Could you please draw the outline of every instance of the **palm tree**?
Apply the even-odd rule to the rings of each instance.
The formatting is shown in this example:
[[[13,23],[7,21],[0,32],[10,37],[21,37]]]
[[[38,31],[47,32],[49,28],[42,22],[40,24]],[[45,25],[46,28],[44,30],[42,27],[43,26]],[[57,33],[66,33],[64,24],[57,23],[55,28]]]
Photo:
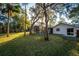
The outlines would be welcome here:
[[[7,4],[8,12],[8,16],[7,27],[7,38],[9,35],[9,23],[10,17],[12,13],[11,14],[12,10],[12,6],[9,4]]]
[[[5,8],[3,8],[2,13],[7,13],[8,17],[7,24],[7,37],[9,37],[10,27],[9,29],[10,25],[10,17],[11,17],[13,12],[15,12],[19,13],[20,11],[19,10],[20,6],[19,5],[11,4],[4,4]],[[18,7],[18,8],[17,9],[17,7]]]

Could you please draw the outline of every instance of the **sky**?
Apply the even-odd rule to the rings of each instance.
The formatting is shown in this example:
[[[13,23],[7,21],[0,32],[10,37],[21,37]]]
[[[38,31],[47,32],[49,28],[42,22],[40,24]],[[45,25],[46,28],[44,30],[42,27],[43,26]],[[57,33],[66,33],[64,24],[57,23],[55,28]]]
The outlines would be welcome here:
[[[36,4],[34,3],[30,3],[27,5],[27,9],[28,9]],[[24,5],[20,4],[23,9],[24,7]]]

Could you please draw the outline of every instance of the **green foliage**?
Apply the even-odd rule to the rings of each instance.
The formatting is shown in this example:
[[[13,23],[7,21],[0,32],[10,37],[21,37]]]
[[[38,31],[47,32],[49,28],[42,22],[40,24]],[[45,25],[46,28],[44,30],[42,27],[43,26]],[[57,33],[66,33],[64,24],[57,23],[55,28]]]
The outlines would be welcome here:
[[[69,18],[73,19],[72,20],[72,23],[79,23],[79,4],[76,5],[78,6],[74,8],[70,11]]]
[[[14,3],[14,4],[9,4],[10,3],[2,4],[1,6],[5,6],[6,7],[1,10],[2,11],[2,14],[5,14],[5,15],[7,17],[6,15],[8,15],[9,18],[10,18],[9,21],[12,21],[12,22],[10,22],[9,26],[10,26],[10,30],[11,32],[15,32],[15,31],[18,32],[18,31],[23,31],[24,30],[25,16],[24,17],[25,13],[21,13],[24,10],[21,10],[21,7],[20,4],[17,3]],[[28,18],[26,19],[26,28],[28,29],[30,27],[30,21],[28,20]],[[8,15],[10,13],[10,15]],[[10,11],[9,11],[10,10]],[[12,19],[11,18],[12,18]],[[6,26],[6,25],[5,25]]]
[[[21,31],[25,30],[24,29],[25,16],[24,15],[20,16],[18,15],[16,15],[11,18],[13,18],[13,22],[10,23],[11,26],[12,24],[11,28],[13,28],[16,32],[16,30]],[[29,29],[30,25],[30,20],[28,19],[26,19],[26,30]]]
[[[2,13],[8,13],[9,11],[9,10],[13,12],[19,13],[20,11],[20,5],[15,3],[16,4],[5,3],[1,5],[3,6],[1,7],[5,6],[5,8],[2,8]]]
[[[70,16],[69,17],[71,18],[77,16],[78,16],[79,10],[79,4],[77,7],[73,8],[70,12]]]
[[[22,15],[20,18],[19,22],[20,26],[24,29],[25,17],[25,15]],[[31,24],[29,19],[27,17],[26,19],[26,31],[30,26]]]
[[[15,5],[13,9],[13,11],[14,11],[18,13],[20,13],[20,8],[22,7],[18,4],[19,5]]]

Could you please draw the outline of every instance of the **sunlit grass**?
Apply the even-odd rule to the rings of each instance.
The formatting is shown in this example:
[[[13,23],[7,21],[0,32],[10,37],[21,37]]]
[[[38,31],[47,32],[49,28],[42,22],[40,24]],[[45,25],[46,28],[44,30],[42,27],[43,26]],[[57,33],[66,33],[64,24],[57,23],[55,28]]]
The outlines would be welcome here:
[[[9,37],[8,38],[6,34],[1,36],[0,37],[0,43],[3,43],[14,39],[19,37],[23,36],[23,32],[19,33],[10,33]],[[28,32],[27,33],[28,35]]]

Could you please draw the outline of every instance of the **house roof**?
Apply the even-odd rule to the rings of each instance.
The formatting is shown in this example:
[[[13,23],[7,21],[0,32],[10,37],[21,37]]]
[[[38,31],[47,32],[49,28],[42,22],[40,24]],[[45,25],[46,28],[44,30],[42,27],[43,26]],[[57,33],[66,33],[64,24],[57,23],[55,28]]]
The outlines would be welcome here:
[[[63,25],[71,26],[77,28],[79,28],[79,24],[72,24],[64,23],[60,23],[56,25],[53,27],[53,28],[62,24]]]

